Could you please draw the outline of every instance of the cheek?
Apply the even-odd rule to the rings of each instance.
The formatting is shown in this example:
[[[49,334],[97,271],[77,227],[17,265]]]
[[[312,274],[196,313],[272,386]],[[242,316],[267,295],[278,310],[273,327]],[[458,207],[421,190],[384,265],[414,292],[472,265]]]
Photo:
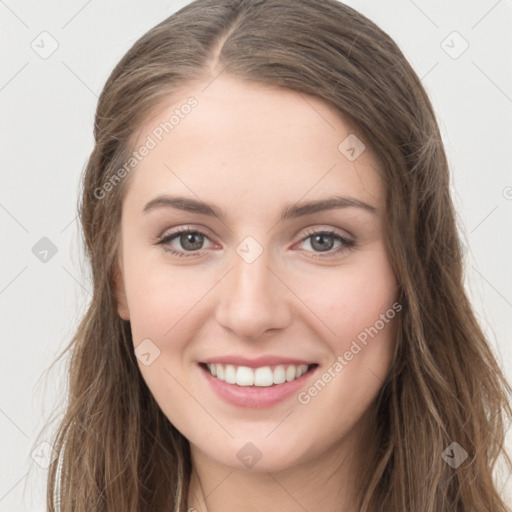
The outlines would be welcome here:
[[[128,278],[126,285],[132,331],[135,345],[145,338],[153,338],[158,341],[159,345],[171,339],[179,343],[180,337],[175,334],[181,330],[184,324],[183,320],[189,315],[194,313],[194,309],[211,287],[208,273],[195,271],[192,266],[179,267],[153,262],[145,256],[147,263],[143,264],[144,258],[132,258],[133,272],[127,271]]]
[[[396,281],[386,258],[382,256],[374,259],[366,265],[339,272],[326,288],[327,292],[321,293],[316,289],[307,298],[315,311],[324,313],[319,315],[331,332],[323,338],[329,349],[329,358],[323,361],[321,370],[309,388],[303,389],[298,401],[313,415],[322,414],[327,406],[333,417],[345,418],[338,426],[343,428],[361,416],[375,398],[382,386],[391,363],[394,350],[401,305],[395,301],[397,290]]]
[[[335,439],[353,427],[370,407],[382,388],[391,364],[395,340],[397,323],[395,319],[386,324],[383,329],[370,332],[363,343],[355,337],[346,342],[337,344],[334,356],[331,361],[324,365],[313,381],[299,393],[298,401],[308,418],[325,417],[326,410],[332,420],[330,433]]]
[[[386,316],[395,301],[397,293],[397,287],[395,278],[384,252],[378,251],[354,266],[340,267],[338,271],[330,272],[324,280],[312,274],[306,277],[298,277],[298,289],[303,290],[302,296],[304,301],[324,324],[330,333],[331,344],[338,351],[345,351],[348,344],[359,335],[377,324],[377,330],[386,332],[390,329],[384,329],[396,315],[396,311],[392,309]],[[382,314],[386,317],[382,321]]]
[[[192,399],[189,390],[194,388],[194,376],[190,374],[191,363],[188,354],[189,346],[199,323],[197,316],[201,310],[200,302],[211,286],[207,281],[208,276],[191,272],[191,267],[173,268],[161,263],[157,265],[139,266],[128,283],[127,293],[129,297],[130,321],[135,352],[137,354],[137,347],[148,346],[153,358],[148,366],[138,357],[138,363],[142,376],[156,401],[166,416],[178,430],[188,432],[190,424],[207,426],[208,420],[200,406]]]

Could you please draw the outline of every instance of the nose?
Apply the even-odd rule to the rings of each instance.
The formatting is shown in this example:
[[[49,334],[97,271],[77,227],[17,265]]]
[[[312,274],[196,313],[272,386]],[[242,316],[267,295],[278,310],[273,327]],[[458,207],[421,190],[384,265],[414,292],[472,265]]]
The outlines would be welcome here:
[[[284,283],[285,279],[278,277],[278,273],[272,267],[265,251],[252,263],[247,262],[236,253],[234,257],[234,266],[222,282],[218,291],[220,297],[216,311],[216,321],[239,338],[250,339],[257,339],[268,331],[283,329],[290,323],[292,317],[289,301],[293,295]]]

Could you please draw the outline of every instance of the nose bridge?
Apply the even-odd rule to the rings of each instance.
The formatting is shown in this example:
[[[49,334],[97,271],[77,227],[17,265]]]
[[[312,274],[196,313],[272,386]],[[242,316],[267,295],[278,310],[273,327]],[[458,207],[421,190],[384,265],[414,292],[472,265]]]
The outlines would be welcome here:
[[[268,251],[263,251],[254,259],[254,246],[244,253],[244,244],[241,243],[233,260],[233,268],[226,277],[226,281],[220,292],[221,296],[217,308],[217,322],[235,332],[239,337],[250,338],[255,338],[263,334],[267,330],[285,327],[290,318],[290,313],[284,286],[269,268],[271,263]]]
[[[243,259],[243,257],[237,256],[232,273],[232,278],[233,284],[232,293],[242,302],[251,302],[260,297],[264,297],[266,294],[270,295],[268,290],[276,283],[272,283],[272,274],[269,269],[270,262],[266,252],[253,261]]]

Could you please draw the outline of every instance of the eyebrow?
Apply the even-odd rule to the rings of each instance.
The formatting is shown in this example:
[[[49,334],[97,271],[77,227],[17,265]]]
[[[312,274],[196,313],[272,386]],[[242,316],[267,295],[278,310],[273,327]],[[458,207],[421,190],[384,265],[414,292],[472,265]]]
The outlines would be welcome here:
[[[283,211],[281,215],[281,220],[296,218],[308,215],[322,211],[352,207],[359,208],[372,213],[376,212],[377,208],[360,200],[345,196],[334,196],[325,199],[287,206]],[[201,201],[181,196],[176,196],[162,195],[153,199],[146,204],[142,212],[146,213],[161,208],[173,208],[189,212],[215,217],[221,219],[227,218],[227,213],[214,205]]]

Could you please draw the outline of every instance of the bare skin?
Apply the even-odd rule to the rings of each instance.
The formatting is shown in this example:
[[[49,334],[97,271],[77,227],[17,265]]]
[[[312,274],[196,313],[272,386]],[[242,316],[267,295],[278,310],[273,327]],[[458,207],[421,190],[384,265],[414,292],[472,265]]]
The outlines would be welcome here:
[[[338,146],[354,130],[337,113],[318,99],[221,75],[208,86],[194,83],[173,96],[140,129],[137,148],[191,95],[199,102],[147,155],[131,173],[123,206],[118,282],[119,316],[130,321],[135,348],[148,339],[160,352],[150,365],[138,364],[143,376],[164,414],[189,441],[194,465],[187,505],[198,511],[221,512],[282,511],[356,512],[355,493],[361,468],[368,464],[376,448],[373,404],[391,364],[396,334],[396,318],[389,313],[396,299],[397,285],[385,248],[383,236],[384,194],[377,162],[368,147],[352,162]],[[209,358],[229,355],[251,358],[268,355],[301,359],[318,365],[299,392],[270,407],[248,408],[228,403],[210,387],[199,364]],[[351,206],[314,212],[300,217],[279,220],[286,207],[341,195],[368,204],[370,208]],[[215,205],[227,215],[223,218],[185,211],[161,204],[143,212],[149,202],[164,195],[181,196]],[[204,234],[193,239],[200,249],[192,249],[184,234],[159,244],[159,239],[186,227]],[[250,468],[236,455],[251,442],[262,456]],[[236,250],[247,237],[252,237],[248,251],[259,255],[250,263]],[[372,326],[377,331],[357,352],[352,343]],[[309,391],[325,373],[323,388]],[[341,370],[333,368],[340,355],[344,361]],[[335,233],[314,237],[328,229]],[[172,255],[170,249],[189,256]]]

